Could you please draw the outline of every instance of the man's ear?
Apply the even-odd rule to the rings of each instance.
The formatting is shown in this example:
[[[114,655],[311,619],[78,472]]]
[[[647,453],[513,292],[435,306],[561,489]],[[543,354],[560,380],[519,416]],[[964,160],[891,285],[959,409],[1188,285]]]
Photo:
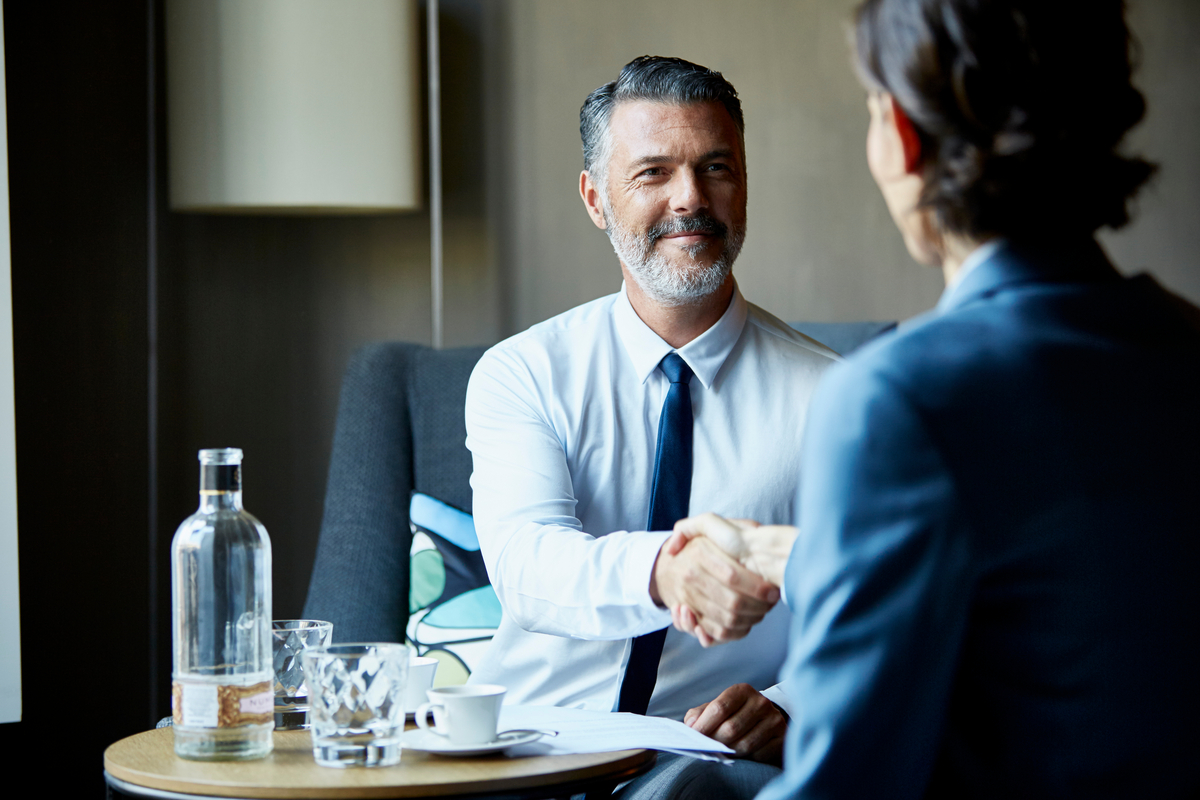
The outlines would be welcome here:
[[[895,98],[889,94],[886,101],[890,104],[891,115],[903,149],[905,164],[905,173],[912,174],[919,172],[923,154],[920,137],[915,127],[907,115],[895,100]]]
[[[596,226],[604,231],[607,227],[604,214],[603,199],[598,187],[587,170],[583,170],[580,176],[580,194],[590,217]]]

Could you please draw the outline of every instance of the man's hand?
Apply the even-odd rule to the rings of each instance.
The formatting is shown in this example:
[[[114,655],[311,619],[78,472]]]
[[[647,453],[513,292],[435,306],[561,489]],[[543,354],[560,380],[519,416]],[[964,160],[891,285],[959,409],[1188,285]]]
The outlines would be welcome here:
[[[776,706],[751,686],[743,683],[732,686],[711,702],[688,710],[684,719],[685,724],[735,750],[739,757],[781,766],[783,749],[787,726],[786,719]]]
[[[760,621],[779,599],[778,589],[740,564],[709,540],[702,537],[681,544],[673,537],[660,551],[653,570],[650,586],[650,593],[655,602],[673,609],[684,605],[696,612],[709,643],[743,638],[755,624]]]
[[[794,526],[774,525],[761,526],[752,520],[726,519],[710,512],[676,522],[675,532],[689,539],[698,536],[703,536],[713,541],[742,564],[776,586],[782,586],[785,567],[798,532]],[[667,543],[672,547],[678,547],[678,542],[674,538]]]
[[[710,512],[676,522],[674,534],[661,548],[659,557],[679,554],[694,541],[707,540],[713,542],[741,564],[774,585],[781,586],[790,551],[799,532],[792,526],[761,526],[753,520],[739,519],[725,519]],[[683,632],[695,636],[702,646],[707,647],[720,640],[713,635],[714,625],[706,623],[703,610],[685,603],[669,604],[674,626]]]

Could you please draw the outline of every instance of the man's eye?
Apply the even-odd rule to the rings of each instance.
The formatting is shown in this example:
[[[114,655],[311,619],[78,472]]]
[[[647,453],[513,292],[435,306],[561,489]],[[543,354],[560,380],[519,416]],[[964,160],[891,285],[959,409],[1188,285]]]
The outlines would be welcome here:
[[[645,170],[640,174],[644,177],[655,177],[659,176],[663,173],[661,168],[656,167],[652,167]]]
[[[706,171],[712,172],[723,171],[728,171],[729,169],[728,165],[721,163],[714,163],[710,164],[706,167]]]

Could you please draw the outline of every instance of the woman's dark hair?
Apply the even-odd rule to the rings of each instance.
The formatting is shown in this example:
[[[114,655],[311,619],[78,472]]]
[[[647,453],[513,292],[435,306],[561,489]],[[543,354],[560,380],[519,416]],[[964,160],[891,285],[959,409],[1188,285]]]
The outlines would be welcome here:
[[[917,129],[922,142],[925,186],[921,204],[934,211],[942,230],[965,235],[1036,235],[1042,231],[1069,230],[1091,233],[1104,224],[1117,229],[1129,221],[1127,202],[1156,169],[1149,161],[1121,156],[1117,149],[1126,132],[1143,117],[1145,100],[1131,84],[1130,41],[1122,0],[865,0],[856,11],[854,32],[858,68],[868,87],[889,92]]]

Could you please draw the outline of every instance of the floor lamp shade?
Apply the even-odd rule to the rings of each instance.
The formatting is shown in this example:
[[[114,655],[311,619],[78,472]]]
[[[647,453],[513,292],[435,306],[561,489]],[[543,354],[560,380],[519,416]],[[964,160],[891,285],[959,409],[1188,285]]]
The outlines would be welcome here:
[[[420,207],[421,165],[419,153],[418,28],[416,0],[168,0],[166,6],[170,202],[174,210],[234,213],[364,213],[409,210]]]

